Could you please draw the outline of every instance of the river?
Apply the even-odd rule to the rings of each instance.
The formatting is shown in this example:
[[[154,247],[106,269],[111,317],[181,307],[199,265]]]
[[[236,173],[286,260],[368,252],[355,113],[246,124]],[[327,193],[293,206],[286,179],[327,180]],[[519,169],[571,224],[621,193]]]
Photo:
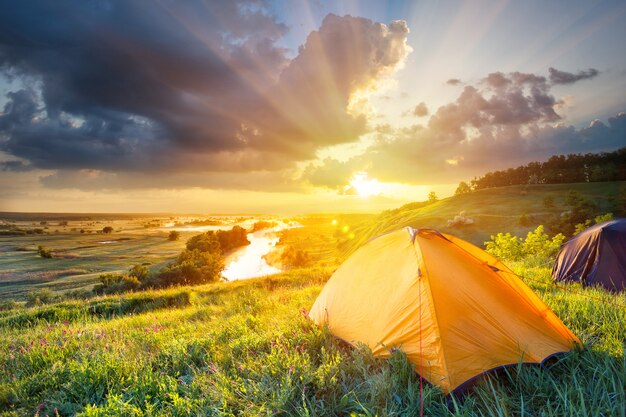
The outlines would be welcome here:
[[[230,281],[253,278],[277,273],[282,271],[280,269],[269,265],[263,257],[271,251],[278,243],[280,239],[277,233],[283,230],[296,227],[301,227],[301,225],[280,222],[278,226],[271,228],[258,231],[247,235],[250,244],[239,249],[227,257],[226,262],[226,267],[222,274],[226,279]]]

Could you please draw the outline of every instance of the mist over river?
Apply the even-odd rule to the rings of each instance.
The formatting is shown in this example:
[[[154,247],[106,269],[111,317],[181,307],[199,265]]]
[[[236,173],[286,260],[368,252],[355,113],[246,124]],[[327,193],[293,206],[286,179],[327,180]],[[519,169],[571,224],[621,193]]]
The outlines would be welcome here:
[[[240,248],[226,258],[226,267],[222,275],[230,281],[253,278],[282,272],[279,268],[269,265],[264,258],[278,243],[280,239],[278,233],[283,230],[296,227],[302,227],[298,224],[279,222],[277,226],[270,228],[254,232],[247,235],[250,245]]]

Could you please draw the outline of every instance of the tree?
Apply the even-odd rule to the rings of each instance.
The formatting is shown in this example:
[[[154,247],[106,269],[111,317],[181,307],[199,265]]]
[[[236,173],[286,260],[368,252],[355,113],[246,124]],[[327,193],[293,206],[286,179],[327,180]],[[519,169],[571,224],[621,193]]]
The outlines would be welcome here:
[[[435,192],[434,191],[430,191],[428,195],[428,201],[429,203],[433,203],[439,200]]]
[[[217,238],[217,237],[213,231],[210,231],[205,233],[194,236],[187,241],[186,246],[187,250],[191,251],[196,250],[203,252],[221,253],[220,241]]]
[[[224,268],[224,264],[223,259],[220,253],[210,252],[205,252],[196,249],[192,250],[186,250],[181,253],[176,261],[167,266],[158,276],[158,286],[185,285],[201,284],[218,281],[221,277],[221,273]]]
[[[109,226],[105,226],[102,230],[103,233],[108,234],[112,233],[113,231],[113,227]]]
[[[178,240],[180,236],[180,232],[173,230],[169,232],[168,239],[170,241],[174,241]]]
[[[217,231],[217,237],[219,241],[222,253],[226,253],[236,248],[243,246],[249,245],[251,243],[247,238],[247,231],[243,228],[239,226],[235,226],[229,231],[225,231],[223,230]]]
[[[43,258],[52,258],[52,255],[51,250],[40,245],[39,244],[37,251],[40,257],[41,256]]]
[[[129,270],[128,275],[137,278],[139,281],[144,282],[148,278],[149,274],[149,270],[146,265],[139,264],[134,266]]]
[[[458,186],[455,192],[455,195],[459,195],[464,194],[471,192],[471,188],[466,182],[462,181],[461,181]]]

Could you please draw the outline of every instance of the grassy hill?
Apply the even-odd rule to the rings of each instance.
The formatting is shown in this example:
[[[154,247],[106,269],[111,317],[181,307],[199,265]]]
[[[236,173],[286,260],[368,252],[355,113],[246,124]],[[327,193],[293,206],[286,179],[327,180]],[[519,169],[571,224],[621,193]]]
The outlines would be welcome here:
[[[377,216],[321,216],[301,219],[306,227],[285,231],[283,243],[311,253],[312,266],[258,279],[97,297],[26,308],[19,305],[0,311],[0,416],[213,416],[299,415],[304,416],[393,416],[420,415],[419,377],[400,350],[386,360],[374,358],[366,347],[352,348],[308,320],[306,312],[346,252],[370,237],[403,226],[432,227],[453,233],[480,244],[492,234],[506,231],[522,234],[535,225],[520,227],[517,220],[524,213],[539,221],[549,214],[559,213],[569,189],[575,189],[605,210],[613,203],[609,199],[623,191],[624,183],[523,186],[485,190],[426,204],[416,203]],[[582,341],[584,349],[566,354],[548,366],[520,366],[483,379],[462,399],[452,399],[433,386],[424,387],[424,416],[626,416],[626,294],[611,294],[599,289],[583,289],[576,285],[552,286],[549,266],[534,262],[508,263]],[[447,221],[463,210],[476,223],[459,229],[448,228]],[[546,196],[554,199],[555,207],[547,210],[542,202]]]
[[[567,207],[565,202],[568,194],[571,190],[577,191],[585,198],[595,203],[601,213],[610,212],[614,209],[617,197],[626,193],[626,182],[603,182],[599,183],[551,184],[515,186],[487,189],[450,197],[430,204],[424,203],[413,203],[394,210],[389,210],[372,219],[357,226],[354,230],[356,237],[348,246],[351,250],[359,246],[371,237],[406,226],[432,228],[461,237],[481,247],[493,235],[499,232],[510,232],[521,237],[551,217],[560,215]],[[469,225],[450,227],[447,222],[463,212],[466,217],[473,219],[474,224]],[[545,207],[544,201],[547,197],[553,200],[553,207]],[[520,224],[520,219],[524,214],[529,221],[525,226]]]
[[[373,358],[367,348],[351,348],[308,320],[305,314],[335,267],[315,266],[257,279],[102,297],[27,308],[16,308],[0,312],[0,416],[48,415],[111,416],[209,416],[213,415],[390,416],[419,415],[419,378],[400,350],[388,360]],[[461,401],[451,400],[434,387],[424,387],[424,407],[426,416],[626,416],[626,389],[626,294],[614,295],[602,291],[571,286],[568,292],[550,285],[548,267],[531,267],[523,262],[511,265],[582,341],[585,349],[567,354],[551,366],[522,366],[483,380]],[[318,238],[315,246],[321,251],[324,239]]]

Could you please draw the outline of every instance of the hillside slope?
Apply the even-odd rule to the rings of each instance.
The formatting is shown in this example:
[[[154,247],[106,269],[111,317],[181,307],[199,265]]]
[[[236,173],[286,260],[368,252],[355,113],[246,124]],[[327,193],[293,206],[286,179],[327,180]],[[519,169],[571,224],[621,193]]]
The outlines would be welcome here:
[[[568,194],[572,189],[596,204],[600,213],[610,212],[615,209],[616,199],[626,193],[626,182],[603,182],[601,183],[588,183],[537,185],[513,186],[487,189],[450,197],[430,204],[409,204],[398,209],[387,211],[372,219],[357,226],[354,230],[356,237],[348,246],[352,251],[370,238],[392,230],[408,226],[416,228],[432,228],[461,237],[481,247],[490,236],[499,232],[509,232],[521,236],[547,220],[551,216],[557,216],[567,209],[565,201]],[[448,226],[448,221],[461,213],[473,220],[473,224],[453,227]],[[547,197],[553,200],[553,207],[545,207],[544,202]],[[520,224],[521,215],[526,215],[529,221],[525,226]]]
[[[121,416],[301,415],[320,416],[347,415],[419,415],[419,378],[400,350],[386,360],[373,358],[368,349],[350,347],[307,320],[306,313],[333,269],[329,268],[309,268],[253,280],[95,298],[27,309],[21,308],[0,312],[0,416],[44,415]],[[572,416],[607,415],[624,417],[626,366],[624,359],[626,310],[541,284],[548,279],[548,268],[521,271],[538,279],[530,284],[584,344],[586,349],[566,355],[548,367],[529,366],[511,370],[476,386],[465,400],[449,410],[447,399],[436,387],[424,386],[424,416],[491,416],[516,415]],[[616,296],[596,290],[580,291],[608,302],[626,304],[626,295]]]

